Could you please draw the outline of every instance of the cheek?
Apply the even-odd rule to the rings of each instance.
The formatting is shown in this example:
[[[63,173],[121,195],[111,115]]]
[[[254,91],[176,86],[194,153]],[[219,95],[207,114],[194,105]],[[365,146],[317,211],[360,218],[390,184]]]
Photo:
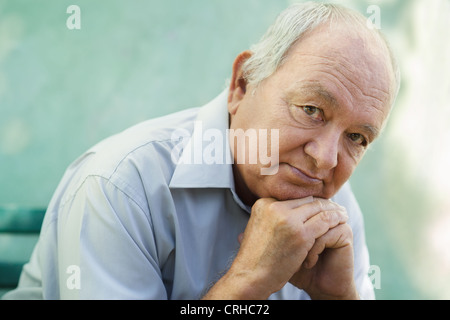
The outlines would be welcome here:
[[[286,153],[297,150],[303,146],[310,139],[308,131],[294,127],[284,124],[286,125],[281,126],[279,130],[279,146],[280,156]]]
[[[286,125],[279,132],[279,162],[286,162],[295,165],[299,165],[301,164],[305,166],[304,168],[311,168],[312,172],[312,160],[305,152],[305,147],[308,143],[314,139],[314,132],[309,130],[304,130],[300,128]]]
[[[344,184],[350,177],[355,169],[357,165],[357,164],[354,159],[348,156],[340,156],[338,160],[338,164],[335,169],[334,171],[333,180],[333,184],[334,182],[336,188],[338,188]]]

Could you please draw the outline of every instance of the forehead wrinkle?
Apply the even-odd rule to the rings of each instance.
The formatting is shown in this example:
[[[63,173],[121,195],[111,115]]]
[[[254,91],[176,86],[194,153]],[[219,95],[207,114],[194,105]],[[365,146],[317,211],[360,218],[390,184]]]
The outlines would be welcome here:
[[[351,77],[356,74],[357,70],[355,64],[347,57],[343,55],[335,56],[331,55],[331,56],[320,54],[314,54],[306,52],[292,52],[291,57],[295,56],[309,58],[309,57],[316,58],[320,58],[320,61],[312,62],[308,61],[308,66],[326,66],[330,67],[335,71],[342,75],[349,83],[353,87],[357,89],[363,97],[371,98],[376,100],[383,105],[386,103],[383,99],[385,97],[388,99],[390,95],[388,91],[372,86],[368,86],[369,89],[375,92],[364,92],[361,86],[363,86],[363,83],[358,83]],[[384,97],[378,97],[376,92],[378,92]],[[343,82],[338,77],[334,76],[339,82]],[[366,82],[371,81],[364,76]],[[354,95],[346,88],[352,96]]]
[[[382,105],[386,102],[384,102],[378,97],[372,94],[367,93],[362,90],[361,85],[358,85],[358,83],[354,81],[351,77],[344,72],[337,70],[351,85],[361,93],[361,95],[365,97],[374,99],[381,103]],[[371,87],[371,89],[376,90],[384,94],[386,94],[386,92],[384,90],[378,89],[374,87]]]
[[[340,90],[345,90],[349,95],[349,100],[345,98],[346,102],[342,101],[344,103],[351,105],[355,104],[354,100],[358,98],[357,94],[352,89],[360,93],[363,98],[367,98],[372,99],[376,101],[376,103],[371,103],[366,101],[362,104],[366,105],[370,105],[377,109],[381,110],[386,103],[381,96],[379,98],[376,94],[377,91],[387,98],[389,94],[383,90],[375,87],[370,87],[370,90],[375,91],[375,92],[364,92],[360,85],[355,81],[351,75],[343,71],[345,70],[350,71],[347,69],[341,69],[342,63],[335,63],[334,68],[333,68],[335,72],[331,72],[323,70],[317,71],[320,73],[324,73],[328,77],[332,78],[339,84]],[[318,83],[327,94],[334,98],[335,103],[332,107],[337,108],[339,105],[338,100],[317,80],[312,80]],[[342,99],[344,97],[338,96]],[[337,72],[340,76],[335,73]],[[339,77],[342,76],[343,78]]]

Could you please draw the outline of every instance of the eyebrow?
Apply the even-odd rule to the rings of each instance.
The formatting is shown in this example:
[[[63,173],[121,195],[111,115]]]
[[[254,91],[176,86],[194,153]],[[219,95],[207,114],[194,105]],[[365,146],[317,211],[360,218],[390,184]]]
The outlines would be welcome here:
[[[371,143],[377,137],[378,137],[380,130],[373,126],[368,124],[366,124],[364,125],[359,126],[359,127],[368,134]]]
[[[327,90],[318,82],[314,81],[312,81],[305,84],[302,84],[301,86],[294,89],[296,93],[305,93],[313,95],[318,95],[327,102],[334,107],[338,107],[337,99]]]

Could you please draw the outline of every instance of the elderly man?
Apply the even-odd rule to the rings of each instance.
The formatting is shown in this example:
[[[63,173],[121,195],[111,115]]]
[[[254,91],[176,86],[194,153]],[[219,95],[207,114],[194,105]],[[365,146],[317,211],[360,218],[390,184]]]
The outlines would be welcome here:
[[[25,265],[18,288],[8,294],[8,298],[83,299],[309,299],[347,299],[372,298],[374,294],[367,273],[369,266],[362,216],[347,181],[367,149],[383,128],[399,87],[397,70],[388,46],[378,32],[367,27],[365,17],[347,9],[333,5],[306,3],[291,6],[281,14],[260,42],[251,49],[240,54],[234,62],[229,88],[204,107],[187,110],[142,123],[98,144],[73,163],[66,172],[49,206],[38,243],[29,263]]]

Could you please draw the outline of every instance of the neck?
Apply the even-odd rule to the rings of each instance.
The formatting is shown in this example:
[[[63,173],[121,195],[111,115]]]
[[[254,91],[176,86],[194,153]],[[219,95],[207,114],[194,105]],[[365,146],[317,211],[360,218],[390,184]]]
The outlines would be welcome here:
[[[233,172],[235,188],[236,193],[244,204],[247,205],[251,207],[255,203],[258,198],[255,194],[252,193],[245,183],[238,169],[236,164],[233,164]]]

